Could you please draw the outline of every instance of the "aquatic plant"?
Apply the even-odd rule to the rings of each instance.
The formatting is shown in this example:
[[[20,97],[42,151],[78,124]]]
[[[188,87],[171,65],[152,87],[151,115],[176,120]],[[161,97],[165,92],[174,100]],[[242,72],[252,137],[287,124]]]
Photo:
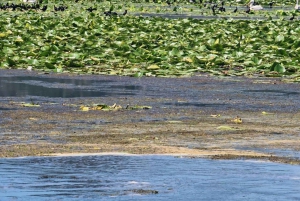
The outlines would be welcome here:
[[[182,12],[186,12],[187,18],[144,17],[135,12],[137,5],[129,4],[122,6],[117,2],[88,1],[76,3],[64,0],[60,5],[55,2],[49,3],[25,10],[11,9],[1,10],[0,29],[1,47],[0,58],[1,68],[20,68],[60,72],[71,72],[95,74],[125,75],[132,76],[183,76],[190,75],[196,72],[208,72],[218,75],[243,75],[257,73],[266,74],[270,76],[278,76],[284,74],[297,74],[299,67],[300,44],[299,37],[300,32],[299,21],[288,19],[293,15],[298,20],[298,14],[294,11],[284,11],[280,12],[270,11],[259,14],[248,14],[243,11],[233,12],[235,7],[226,10],[213,19],[194,19],[188,16],[202,11],[204,15],[211,15],[211,10],[206,8],[184,9],[188,7],[182,7]],[[157,13],[157,7],[148,7],[148,13]],[[232,19],[241,16],[246,16],[249,20]],[[118,15],[108,15],[104,12],[116,13]],[[175,14],[172,7],[169,14]],[[146,4],[142,4],[144,14]],[[122,15],[125,9],[127,15]],[[263,17],[257,21],[256,17]]]

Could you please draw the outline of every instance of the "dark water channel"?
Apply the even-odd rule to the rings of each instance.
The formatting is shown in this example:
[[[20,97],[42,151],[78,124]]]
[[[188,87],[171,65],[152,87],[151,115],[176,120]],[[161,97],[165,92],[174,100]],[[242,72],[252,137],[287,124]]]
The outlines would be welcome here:
[[[59,97],[63,98],[82,97],[101,97],[119,95],[135,95],[134,91],[140,89],[140,86],[130,85],[118,85],[118,83],[110,80],[90,80],[65,78],[61,78],[30,76],[15,76],[11,77],[0,77],[0,97],[11,97],[34,96],[51,97],[55,98]]]
[[[201,159],[179,158],[168,156],[108,156],[84,156],[62,157],[36,157],[20,158],[0,159],[0,173],[1,177],[0,190],[0,200],[229,200],[233,201],[238,200],[300,200],[300,167],[288,165],[254,161],[230,161]]]
[[[186,108],[211,109],[219,111],[233,109],[239,110],[268,111],[296,111],[300,109],[300,90],[297,84],[267,84],[260,84],[254,83],[254,79],[240,78],[231,78],[225,79],[206,77],[198,77],[173,79],[163,78],[151,78],[143,77],[142,79],[138,78],[111,76],[70,76],[38,75],[33,73],[23,72],[6,71],[2,70],[0,77],[0,101],[5,100],[19,99],[16,101],[38,101],[49,100],[60,103],[63,98],[102,98],[102,101],[107,103],[116,102],[116,98],[123,99],[132,98],[134,101],[144,105],[148,104],[153,107],[170,108]],[[257,78],[257,81],[263,81],[264,79]],[[8,109],[0,107],[0,111]],[[274,78],[274,82],[279,81]],[[128,102],[129,105],[134,102]]]
[[[275,6],[271,8],[266,5],[263,6],[264,10],[259,12],[254,15],[250,15],[244,12],[247,10],[246,6],[239,6],[233,5],[224,7],[227,12],[233,12],[236,7],[240,13],[244,13],[244,15],[235,16],[231,15],[225,15],[221,12],[215,15],[213,15],[210,7],[215,4],[208,5],[207,8],[201,11],[195,11],[188,13],[184,13],[183,10],[194,10],[195,6],[194,5],[179,7],[174,5],[170,6],[142,6],[143,8],[146,7],[152,8],[152,9],[160,7],[161,9],[165,9],[166,11],[159,13],[132,13],[136,16],[151,17],[157,17],[173,19],[185,19],[189,18],[191,19],[206,20],[221,19],[244,20],[268,20],[268,18],[263,15],[271,12],[275,12],[279,10],[290,11],[294,11],[294,7],[290,6],[286,7],[279,6]],[[278,16],[274,15],[273,14],[272,19],[280,19]],[[175,13],[173,9],[177,7],[178,11]],[[292,16],[287,16],[286,19],[287,21]],[[137,7],[142,7],[138,5]]]

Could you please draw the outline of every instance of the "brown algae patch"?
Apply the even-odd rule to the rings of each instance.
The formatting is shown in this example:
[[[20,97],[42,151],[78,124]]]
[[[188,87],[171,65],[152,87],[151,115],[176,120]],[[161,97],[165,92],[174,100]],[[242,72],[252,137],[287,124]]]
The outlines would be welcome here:
[[[294,165],[300,165],[300,159],[293,158],[289,157],[284,157],[269,155],[268,156],[264,155],[244,155],[242,154],[238,155],[228,154],[225,154],[221,155],[216,155],[210,156],[211,159],[215,159],[232,160],[239,160],[252,159],[266,161],[281,163],[289,164]]]
[[[208,114],[198,112],[197,119],[184,121],[132,122],[101,124],[89,123],[101,116],[102,119],[115,119],[116,122],[120,122],[124,118],[131,114],[136,115],[137,112],[128,111],[124,112],[119,111],[115,112],[94,112],[60,111],[59,116],[56,111],[39,110],[18,110],[8,113],[4,112],[6,117],[12,119],[17,119],[19,122],[5,121],[1,124],[4,131],[0,137],[2,144],[0,148],[0,157],[41,156],[65,154],[94,153],[103,153],[112,152],[138,154],[161,154],[197,157],[207,157],[225,159],[253,159],[268,160],[292,164],[298,164],[297,159],[289,159],[285,162],[284,157],[275,159],[270,153],[264,152],[252,151],[256,148],[293,148],[296,150],[300,137],[296,133],[297,128],[291,119],[288,114],[281,114],[282,119],[280,121],[285,124],[280,127],[276,126],[275,115],[270,118],[265,118],[263,122],[257,120],[257,113],[243,112],[243,124],[232,123],[230,120],[234,116],[230,110],[227,114],[223,113],[221,117],[217,118],[213,118]],[[138,112],[139,117],[146,115],[152,115],[150,110],[145,112]],[[235,129],[223,130],[218,128],[225,125]],[[161,115],[169,115],[176,118],[176,113],[167,112]],[[157,119],[161,114],[155,114]],[[246,149],[251,147],[251,151]],[[185,113],[189,114],[188,109]],[[196,111],[192,111],[191,115]]]
[[[298,135],[294,134],[293,122],[281,128],[272,125],[272,121],[259,122],[254,116],[255,121],[250,122],[252,113],[246,113],[243,115],[249,117],[241,124],[230,123],[230,118],[232,115],[225,116],[225,114],[220,118],[211,118],[210,115],[201,114],[196,120],[173,122],[149,122],[97,124],[89,124],[90,120],[96,118],[97,113],[73,112],[61,112],[58,117],[55,112],[35,111],[14,111],[7,116],[15,118],[18,117],[19,122],[23,122],[25,126],[15,126],[9,122],[2,127],[11,129],[9,133],[1,135],[2,145],[0,149],[0,157],[39,156],[66,154],[70,154],[91,153],[95,154],[111,152],[138,154],[161,154],[197,157],[204,157],[224,159],[251,159],[269,160],[291,164],[298,164],[297,159],[289,159],[285,162],[284,157],[275,159],[271,154],[254,151],[240,148],[246,147],[249,148],[271,148],[292,147],[296,148],[300,139]],[[217,128],[224,125],[237,129],[231,130],[221,130]],[[101,114],[110,117],[117,113],[106,112]],[[30,117],[34,116],[35,120],[28,120],[28,116]],[[55,119],[55,125],[50,124]],[[286,134],[285,130],[292,131]],[[80,123],[71,123],[75,121]],[[38,124],[33,122],[42,122]],[[116,119],[121,118],[119,115]]]
[[[132,145],[124,147],[121,145],[95,144],[84,145],[74,144],[61,145],[41,144],[37,145],[33,144],[26,145],[25,144],[21,145],[14,145],[1,147],[0,152],[2,157],[12,157],[35,156],[66,156],[89,155],[111,155],[124,154],[147,155],[153,155],[151,154],[160,155],[187,156],[190,157],[206,157],[223,156],[229,155],[238,157],[241,156],[246,156],[250,158],[263,157],[269,157],[270,155],[262,153],[251,151],[244,151],[229,149],[214,149],[208,150],[190,149],[182,147],[162,146],[151,145],[149,146],[132,146]]]
[[[143,154],[161,154],[195,156],[227,159],[250,158],[275,161],[285,163],[284,158],[297,162],[297,158],[293,159],[288,156],[274,160],[275,154],[269,153],[268,149],[287,149],[299,151],[299,120],[300,116],[299,109],[297,86],[276,81],[276,86],[270,82],[255,83],[255,79],[245,78],[235,78],[221,79],[207,76],[175,79],[147,78],[140,80],[126,77],[78,76],[60,75],[42,75],[46,78],[67,78],[71,83],[75,80],[92,80],[109,81],[106,85],[108,91],[116,89],[122,92],[132,88],[122,86],[138,86],[127,95],[123,93],[100,97],[51,98],[43,97],[4,97],[0,98],[0,157],[39,156],[65,154],[85,154],[118,153]],[[117,110],[81,110],[85,107],[96,105],[119,105],[123,107]],[[127,105],[152,106],[147,109],[138,108],[127,110]],[[285,93],[284,88],[289,89],[289,96],[287,101],[281,101]],[[112,87],[108,83],[115,83]],[[32,72],[33,76],[39,77]]]

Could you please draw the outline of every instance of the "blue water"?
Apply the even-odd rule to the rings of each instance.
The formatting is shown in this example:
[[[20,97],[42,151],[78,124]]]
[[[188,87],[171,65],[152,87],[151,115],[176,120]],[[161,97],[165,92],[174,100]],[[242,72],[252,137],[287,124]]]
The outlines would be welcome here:
[[[84,156],[62,157],[35,157],[0,159],[0,200],[85,200],[228,200],[232,201],[239,200],[273,200],[300,200],[300,166],[254,161],[215,160],[203,159],[178,158],[170,156],[108,156]],[[141,188],[145,193],[140,193]]]

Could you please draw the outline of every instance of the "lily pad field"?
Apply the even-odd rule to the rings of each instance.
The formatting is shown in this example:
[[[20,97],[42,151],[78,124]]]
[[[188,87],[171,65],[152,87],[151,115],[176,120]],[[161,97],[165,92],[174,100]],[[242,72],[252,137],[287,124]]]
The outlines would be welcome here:
[[[246,1],[225,1],[223,11],[210,9],[212,5],[217,4],[216,8],[221,8],[221,2],[183,1],[138,0],[134,1],[90,1],[86,0],[70,1],[43,1],[33,4],[17,1],[10,1],[1,3],[0,12],[0,69],[28,69],[57,72],[73,72],[83,74],[103,74],[112,75],[172,77],[179,76],[188,76],[198,72],[209,72],[216,75],[246,75],[259,74],[269,76],[291,76],[293,81],[298,81],[300,54],[300,28],[299,13],[294,10],[295,1],[283,1],[277,2],[271,7],[268,1],[259,2],[265,9],[261,11],[254,11],[246,12]]]

